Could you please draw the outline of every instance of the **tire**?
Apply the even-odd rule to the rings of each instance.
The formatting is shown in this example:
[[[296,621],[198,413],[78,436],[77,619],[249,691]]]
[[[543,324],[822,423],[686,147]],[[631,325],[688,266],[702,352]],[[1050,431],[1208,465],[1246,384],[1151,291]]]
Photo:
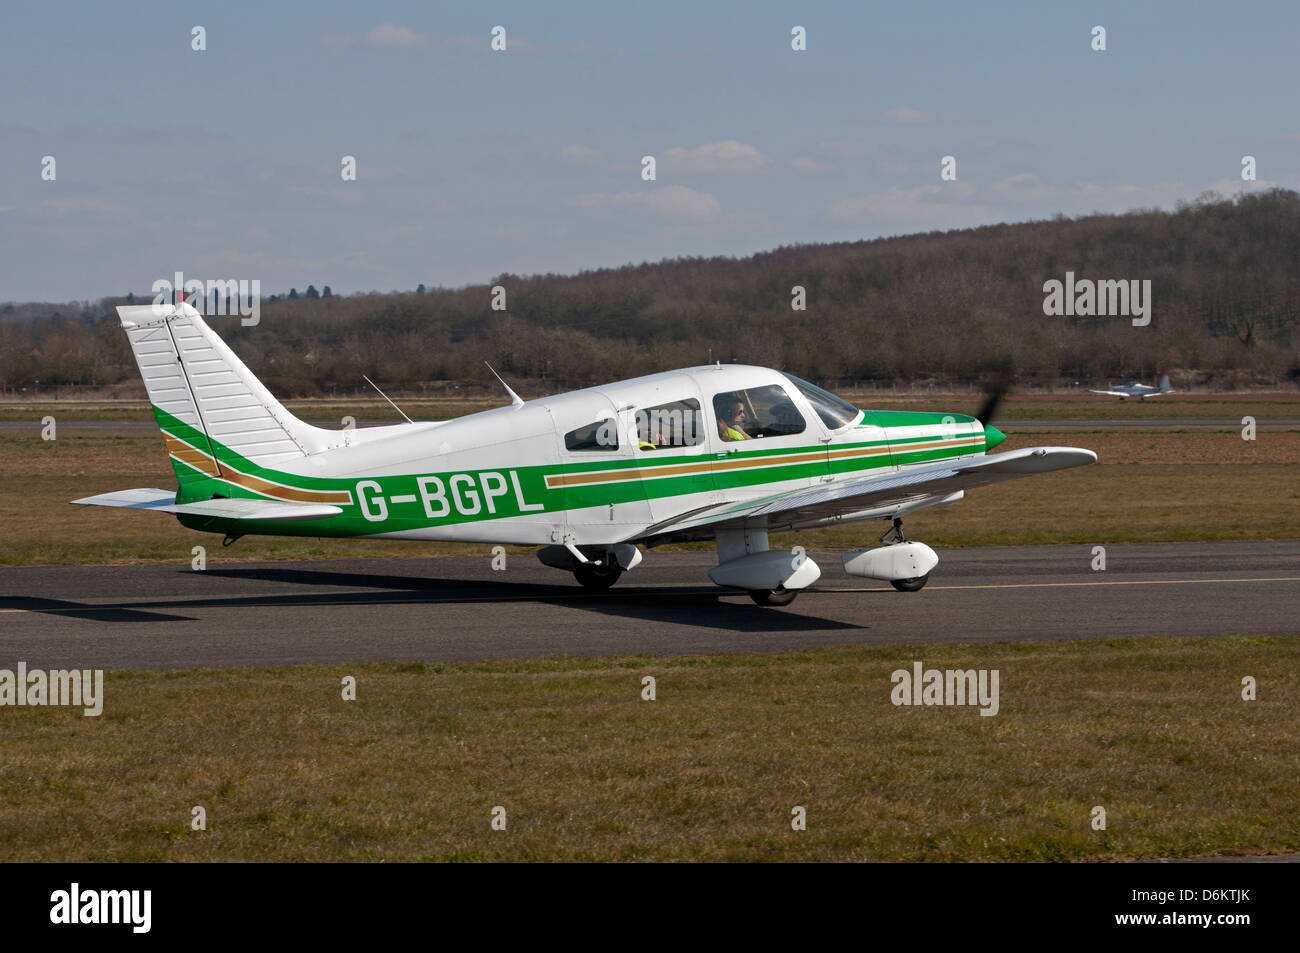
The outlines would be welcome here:
[[[774,590],[770,589],[762,589],[760,590],[750,590],[749,595],[756,604],[762,606],[786,606],[793,602],[799,591],[783,589]]]
[[[907,579],[891,580],[891,585],[897,590],[901,592],[915,592],[921,590],[926,584],[930,574],[926,575]]]
[[[620,577],[623,571],[621,567],[614,563],[607,565],[597,565],[593,562],[579,565],[574,571],[574,575],[577,580],[584,588],[597,591],[610,589]]]

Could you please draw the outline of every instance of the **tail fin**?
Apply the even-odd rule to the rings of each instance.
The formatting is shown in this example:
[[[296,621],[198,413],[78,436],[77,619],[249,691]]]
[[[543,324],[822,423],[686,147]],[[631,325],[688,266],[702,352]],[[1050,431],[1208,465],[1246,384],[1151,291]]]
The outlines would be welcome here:
[[[1162,393],[1168,393],[1173,391],[1170,383],[1170,379],[1168,375],[1164,375],[1160,380],[1159,391]]]
[[[222,460],[238,465],[240,457],[261,467],[273,467],[339,443],[337,433],[303,423],[287,411],[211,329],[192,305],[181,303],[177,305],[118,306],[117,311],[132,348],[171,457],[184,498],[187,484],[223,478]]]

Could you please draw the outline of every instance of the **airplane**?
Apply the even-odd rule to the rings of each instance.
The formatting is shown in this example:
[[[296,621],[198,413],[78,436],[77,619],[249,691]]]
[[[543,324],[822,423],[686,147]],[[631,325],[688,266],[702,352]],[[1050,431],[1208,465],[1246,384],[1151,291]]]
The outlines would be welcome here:
[[[1134,381],[1121,385],[1109,386],[1109,390],[1089,390],[1090,393],[1112,396],[1116,396],[1122,400],[1131,397],[1145,398],[1170,394],[1176,392],[1170,387],[1170,378],[1166,375],[1161,378],[1159,389]]]
[[[910,592],[922,589],[939,559],[933,548],[904,537],[902,518],[921,509],[959,501],[970,488],[1096,462],[1090,449],[1039,447],[989,454],[1006,436],[989,422],[1000,394],[993,392],[978,415],[863,410],[813,384],[771,368],[720,363],[675,370],[524,402],[505,385],[511,404],[455,419],[335,430],[307,424],[290,414],[183,298],[177,303],[117,307],[179,484],[175,491],[142,487],[88,497],[71,502],[170,513],[186,528],[223,535],[225,546],[246,535],[393,538],[536,546],[542,564],[569,572],[587,589],[604,590],[643,561],[643,549],[674,541],[712,539],[719,563],[707,573],[714,583],[769,606],[787,605],[822,574],[803,548],[771,550],[769,533],[878,520],[891,523],[878,545],[843,555],[845,572]]]

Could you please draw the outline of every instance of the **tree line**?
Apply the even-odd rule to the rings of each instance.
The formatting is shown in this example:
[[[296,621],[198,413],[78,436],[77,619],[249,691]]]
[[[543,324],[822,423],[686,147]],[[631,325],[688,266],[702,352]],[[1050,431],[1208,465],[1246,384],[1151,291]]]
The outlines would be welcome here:
[[[343,296],[314,288],[263,298],[258,326],[244,327],[237,316],[212,318],[212,324],[273,391],[285,396],[348,395],[366,390],[362,375],[405,395],[495,387],[485,360],[524,393],[539,394],[716,360],[773,366],[836,388],[975,384],[993,368],[1011,366],[1018,384],[1053,385],[1170,375],[1177,386],[1240,387],[1296,380],[1300,337],[1300,193],[1274,190],[1230,198],[1208,195],[1170,211],[1148,210],[921,234],[870,241],[788,246],[743,258],[691,257],[563,275],[499,275],[484,285]],[[39,384],[137,389],[137,371],[112,310],[116,304],[151,301],[147,294],[61,304],[0,305],[0,388],[11,391]],[[1151,280],[1151,325],[1137,328],[1123,316],[1045,316],[1044,283],[1068,272],[1085,279]],[[492,309],[496,287],[504,288],[505,310]]]

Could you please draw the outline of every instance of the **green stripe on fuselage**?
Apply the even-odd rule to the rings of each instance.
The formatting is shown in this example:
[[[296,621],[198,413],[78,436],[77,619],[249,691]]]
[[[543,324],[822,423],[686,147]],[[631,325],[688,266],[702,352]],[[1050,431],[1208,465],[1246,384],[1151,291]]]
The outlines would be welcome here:
[[[972,420],[965,416],[892,412],[868,412],[863,424],[878,424],[882,416],[894,427],[936,427],[931,435],[860,440],[829,444],[832,450],[885,449],[893,452],[828,460],[826,443],[780,448],[746,447],[724,455],[702,448],[661,457],[662,450],[633,459],[602,460],[596,455],[576,462],[457,471],[340,478],[296,475],[260,466],[155,407],[160,426],[170,434],[200,448],[210,445],[219,460],[250,476],[305,490],[346,491],[355,499],[340,515],[319,520],[257,523],[181,516],[182,525],[208,531],[297,536],[357,536],[525,516],[710,492],[722,492],[798,480],[814,481],[828,474],[838,477],[888,468],[899,463],[913,464],[982,452],[982,443],[909,451],[906,445],[968,436],[943,432],[944,425]],[[263,494],[206,475],[177,463],[180,503],[217,497],[268,498]],[[546,475],[615,473],[634,468],[643,469],[642,478],[547,489]],[[447,515],[435,515],[443,506],[436,500],[426,509],[418,478],[438,477],[449,508]],[[708,465],[706,473],[654,477],[657,466]],[[725,469],[713,467],[713,463],[770,460],[772,465]],[[484,495],[499,488],[494,473],[504,479],[507,491],[493,497],[491,513]],[[818,459],[782,465],[783,457],[812,454]],[[358,486],[363,483],[379,484],[359,496]],[[366,519],[365,513],[384,513],[383,520]],[[451,478],[465,476],[454,489]],[[409,497],[414,500],[395,502],[392,497]],[[521,502],[542,509],[521,509]],[[519,493],[513,487],[517,476]]]

